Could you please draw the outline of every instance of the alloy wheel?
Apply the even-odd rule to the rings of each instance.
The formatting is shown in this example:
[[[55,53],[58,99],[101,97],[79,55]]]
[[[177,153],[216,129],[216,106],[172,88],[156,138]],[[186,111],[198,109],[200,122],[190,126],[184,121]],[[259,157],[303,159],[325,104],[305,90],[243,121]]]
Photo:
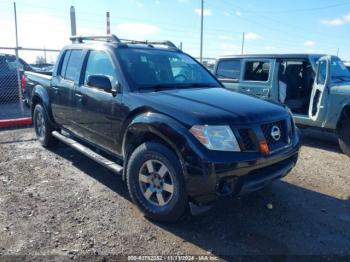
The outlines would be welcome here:
[[[164,206],[170,202],[173,197],[174,193],[174,183],[175,179],[173,174],[169,170],[165,164],[158,160],[147,160],[140,169],[139,174],[139,185],[145,199],[150,203],[157,206]]]

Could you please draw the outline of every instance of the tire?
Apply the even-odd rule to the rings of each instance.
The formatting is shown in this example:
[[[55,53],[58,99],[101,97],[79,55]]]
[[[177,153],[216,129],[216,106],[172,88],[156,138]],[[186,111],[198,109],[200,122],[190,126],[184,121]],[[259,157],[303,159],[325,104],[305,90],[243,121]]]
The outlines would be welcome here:
[[[174,222],[180,219],[185,213],[188,203],[188,198],[185,186],[184,178],[180,162],[178,158],[168,147],[156,142],[147,142],[137,147],[131,155],[127,165],[127,184],[130,195],[133,201],[144,214],[147,217],[160,222]]]
[[[58,140],[54,137],[51,134],[54,129],[51,125],[49,121],[46,113],[42,105],[41,104],[37,104],[34,109],[33,118],[33,122],[36,135],[38,140],[41,144],[42,146],[46,147],[50,147],[55,146],[58,142]]]
[[[338,139],[339,145],[343,153],[350,157],[350,119],[345,119],[347,120],[343,120],[338,130]]]

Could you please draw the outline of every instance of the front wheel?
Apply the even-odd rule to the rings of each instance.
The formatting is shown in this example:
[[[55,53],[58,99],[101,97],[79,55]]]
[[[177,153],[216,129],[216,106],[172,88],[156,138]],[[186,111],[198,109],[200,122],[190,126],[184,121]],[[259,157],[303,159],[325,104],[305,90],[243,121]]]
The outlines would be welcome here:
[[[56,145],[59,141],[54,137],[52,135],[53,128],[50,123],[48,119],[47,115],[42,105],[41,104],[37,104],[34,109],[33,116],[33,122],[35,131],[37,138],[43,147],[50,147]]]
[[[188,201],[183,174],[180,162],[178,158],[168,147],[156,142],[148,142],[139,146],[132,154],[128,162],[127,169],[127,182],[130,195],[132,199],[146,216],[157,221],[168,222],[176,221],[184,214],[188,204]]]
[[[340,127],[338,131],[338,139],[339,145],[343,153],[350,157],[350,119],[347,119],[347,121],[344,120]]]

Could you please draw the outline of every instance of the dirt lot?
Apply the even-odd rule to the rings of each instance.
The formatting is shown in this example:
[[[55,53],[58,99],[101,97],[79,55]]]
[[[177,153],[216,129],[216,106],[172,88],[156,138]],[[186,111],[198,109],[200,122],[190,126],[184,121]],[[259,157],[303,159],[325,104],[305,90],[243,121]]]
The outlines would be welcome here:
[[[34,133],[32,129],[0,131],[0,254],[62,255],[67,258],[73,258],[88,254],[97,255],[145,254],[149,255],[166,254],[214,254],[220,258],[227,258],[227,255],[259,255],[263,254],[286,255],[347,255],[350,260],[350,159],[341,153],[332,137],[325,139],[323,135],[307,134],[304,138],[298,165],[290,175],[282,181],[278,181],[258,192],[239,198],[227,198],[220,201],[206,214],[171,225],[162,225],[146,220],[131,202],[128,196],[126,187],[119,176],[112,173],[67,146],[62,145],[51,151],[42,148],[34,138]],[[267,204],[272,204],[272,209],[267,208]]]

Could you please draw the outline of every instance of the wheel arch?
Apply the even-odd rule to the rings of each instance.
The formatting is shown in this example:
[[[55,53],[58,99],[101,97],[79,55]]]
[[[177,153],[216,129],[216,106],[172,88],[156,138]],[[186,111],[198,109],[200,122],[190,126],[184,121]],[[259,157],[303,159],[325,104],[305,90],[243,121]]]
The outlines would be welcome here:
[[[182,149],[180,146],[187,139],[184,133],[183,134],[185,127],[170,117],[157,113],[142,113],[134,118],[130,123],[124,134],[122,146],[122,153],[125,161],[124,166],[127,166],[128,159],[133,151],[141,144],[150,141],[157,141],[166,146],[177,156],[180,162],[184,175],[186,175],[184,164],[185,160],[183,158]],[[126,169],[124,168],[123,178],[125,179]]]
[[[31,111],[32,117],[36,105],[40,103],[43,107],[46,113],[51,124],[54,125],[53,117],[51,108],[50,103],[49,95],[45,87],[41,86],[42,85],[38,85],[33,89],[32,93],[33,92],[31,104]]]
[[[343,106],[343,108],[340,114],[338,121],[337,120],[336,130],[339,131],[339,129],[342,125],[342,122],[346,119],[348,119],[350,122],[350,104],[346,104],[348,105]]]

